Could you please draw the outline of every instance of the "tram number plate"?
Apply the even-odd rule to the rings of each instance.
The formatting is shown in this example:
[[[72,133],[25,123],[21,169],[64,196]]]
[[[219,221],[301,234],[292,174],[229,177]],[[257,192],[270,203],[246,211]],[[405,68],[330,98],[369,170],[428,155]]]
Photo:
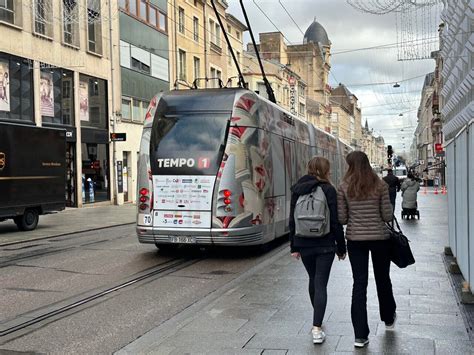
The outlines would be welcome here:
[[[169,236],[169,239],[171,243],[176,243],[191,244],[196,243],[196,238],[192,236]]]

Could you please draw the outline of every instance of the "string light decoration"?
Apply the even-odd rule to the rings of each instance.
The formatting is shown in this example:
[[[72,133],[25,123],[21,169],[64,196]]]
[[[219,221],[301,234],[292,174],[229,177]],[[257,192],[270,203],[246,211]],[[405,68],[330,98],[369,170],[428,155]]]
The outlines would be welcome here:
[[[23,5],[28,7],[29,9],[34,15],[35,20],[41,23],[50,24],[59,21],[65,25],[73,25],[78,24],[82,21],[80,17],[83,13],[87,12],[87,23],[92,24],[99,23],[104,20],[101,9],[101,0],[28,0],[23,2]],[[58,13],[57,8],[59,5],[60,12]]]
[[[437,31],[440,20],[440,15],[442,4],[441,0],[346,0],[348,4],[359,11],[375,15],[385,15],[391,13],[395,14],[398,53],[397,57],[398,61],[431,59],[431,52],[438,49]]]

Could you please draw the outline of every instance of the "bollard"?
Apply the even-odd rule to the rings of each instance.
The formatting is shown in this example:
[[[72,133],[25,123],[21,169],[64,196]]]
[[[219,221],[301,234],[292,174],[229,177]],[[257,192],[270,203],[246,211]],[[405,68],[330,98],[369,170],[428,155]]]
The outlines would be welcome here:
[[[438,189],[436,185],[435,188],[434,194],[437,195],[438,195]]]
[[[442,187],[442,192],[440,192],[444,195],[446,195],[447,194],[446,187],[444,184]]]
[[[426,195],[427,193],[427,187],[425,183],[423,193],[424,194]]]

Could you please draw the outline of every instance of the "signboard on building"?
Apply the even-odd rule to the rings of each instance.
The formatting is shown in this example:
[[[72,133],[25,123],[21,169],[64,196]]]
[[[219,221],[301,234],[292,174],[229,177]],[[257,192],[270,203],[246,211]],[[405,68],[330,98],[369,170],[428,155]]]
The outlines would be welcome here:
[[[116,166],[117,174],[117,192],[119,193],[123,193],[123,166],[122,161],[117,161],[117,168]]]
[[[9,62],[1,60],[0,63],[0,111],[10,112],[10,88],[9,81],[10,83],[9,70]]]
[[[289,91],[290,97],[289,96],[290,105],[290,111],[292,114],[296,114],[296,91],[295,89],[296,81],[295,77],[291,76],[290,76],[288,80],[288,81],[290,85],[290,93]]]
[[[50,117],[54,117],[54,101],[53,74],[50,72],[43,72],[43,70],[40,74],[40,108],[41,116]]]

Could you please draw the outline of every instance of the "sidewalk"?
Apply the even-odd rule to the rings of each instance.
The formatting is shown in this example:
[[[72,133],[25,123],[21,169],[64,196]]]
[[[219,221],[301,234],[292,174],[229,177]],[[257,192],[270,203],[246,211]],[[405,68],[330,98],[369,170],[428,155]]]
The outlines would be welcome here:
[[[90,207],[78,208],[69,208],[59,213],[41,216],[39,220],[38,226],[35,230],[27,232],[20,232],[12,220],[0,222],[0,246],[30,240],[43,239],[49,237],[62,235],[108,227],[135,222],[136,218],[136,206],[131,204],[118,206],[114,205]]]
[[[419,202],[421,217],[419,221],[402,221],[402,228],[411,240],[416,264],[403,270],[392,265],[392,279],[397,306],[398,319],[395,332],[386,332],[378,314],[378,305],[372,272],[369,280],[368,301],[370,329],[370,343],[366,349],[356,350],[353,345],[354,338],[350,315],[352,279],[349,260],[334,262],[328,289],[328,305],[323,326],[327,335],[325,343],[321,345],[313,345],[310,333],[312,322],[312,310],[307,294],[307,275],[301,263],[290,258],[288,250],[284,250],[198,302],[117,352],[117,354],[276,354],[348,353],[352,352],[422,354],[473,354],[473,344],[470,339],[444,265],[442,252],[447,243],[447,199],[445,195],[419,194]],[[398,196],[397,205],[401,203]]]

